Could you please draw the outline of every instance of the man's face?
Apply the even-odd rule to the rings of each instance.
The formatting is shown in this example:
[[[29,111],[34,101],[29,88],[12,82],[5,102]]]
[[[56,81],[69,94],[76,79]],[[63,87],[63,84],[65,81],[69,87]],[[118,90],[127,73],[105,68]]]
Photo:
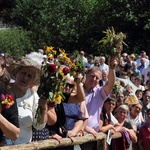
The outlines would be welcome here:
[[[99,83],[99,81],[101,77],[101,72],[99,71],[92,71],[88,74],[87,74],[86,78],[86,82],[89,87],[90,85],[90,88],[92,88],[98,85]]]
[[[146,105],[150,103],[150,91],[148,91],[144,94],[143,99],[143,103]]]

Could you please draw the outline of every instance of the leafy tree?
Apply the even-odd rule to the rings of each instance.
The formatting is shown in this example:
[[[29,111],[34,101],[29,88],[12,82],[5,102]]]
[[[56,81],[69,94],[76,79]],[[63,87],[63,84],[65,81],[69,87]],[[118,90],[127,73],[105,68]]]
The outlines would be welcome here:
[[[96,0],[68,0],[64,1],[60,0],[54,1],[42,0],[44,1],[36,0],[16,0],[16,4],[14,8],[10,12],[10,19],[6,19],[19,26],[20,26],[24,29],[32,32],[31,38],[35,48],[38,48],[45,45],[53,45],[58,47],[62,47],[70,51],[81,48],[88,52],[93,52],[95,38],[99,39],[99,32],[101,32],[101,24],[103,17],[102,10],[100,8],[99,2]],[[102,8],[106,8],[102,4]],[[94,17],[98,14],[98,18]],[[97,11],[100,9],[101,11]]]
[[[116,31],[121,31],[127,34],[127,42],[129,46],[127,50],[130,54],[131,50],[133,52],[138,52],[138,54],[140,50],[144,50],[148,52],[148,51],[150,48],[150,39],[148,38],[150,34],[150,19],[149,21],[150,12],[149,7],[150,9],[150,4],[149,0],[131,0],[133,1],[127,0],[109,0],[109,5],[108,9],[111,10],[106,14],[111,17],[108,22],[109,26],[113,26],[118,30]]]
[[[31,52],[29,51],[33,51],[29,37],[30,32],[26,32],[20,29],[6,29],[4,30],[0,30],[0,41],[1,49],[0,51],[3,52],[10,54],[12,56],[19,57],[25,54]]]
[[[133,1],[127,0],[68,0],[63,1],[61,0],[54,1],[46,0],[14,0],[12,7],[8,13],[5,21],[8,21],[17,26],[21,27],[25,30],[32,32],[30,36],[32,44],[32,46],[35,50],[39,48],[43,48],[44,45],[50,45],[63,48],[70,52],[77,49],[77,50],[82,49],[88,53],[92,53],[96,55],[103,55],[102,51],[99,47],[98,41],[105,35],[101,32],[113,26],[117,32],[121,32],[126,33],[127,37],[126,44],[127,42],[128,46],[124,51],[131,52],[138,52],[141,50],[148,50],[150,47],[149,35],[150,29],[150,25],[149,18],[150,14],[149,7],[149,0],[131,0]]]

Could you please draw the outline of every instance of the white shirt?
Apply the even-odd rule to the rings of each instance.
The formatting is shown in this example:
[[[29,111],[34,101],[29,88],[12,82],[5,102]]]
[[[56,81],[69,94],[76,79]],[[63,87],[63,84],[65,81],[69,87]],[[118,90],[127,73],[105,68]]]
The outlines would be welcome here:
[[[135,61],[137,62],[137,67],[141,65],[141,58],[139,58]],[[148,67],[149,65],[149,60],[147,59],[146,58],[145,67]]]
[[[111,123],[114,127],[118,122],[118,120],[114,117],[112,113],[110,113],[111,119]]]
[[[144,77],[144,84],[146,84],[146,82],[148,79],[147,73],[150,71],[150,66],[147,67],[142,70],[142,74]]]
[[[38,106],[38,103],[39,97],[37,93],[32,91],[31,89],[28,89],[23,97],[19,98],[16,99],[18,108],[19,119],[20,133],[18,138],[15,142],[14,140],[14,144],[23,144],[31,142],[32,138],[32,125],[37,129],[42,129],[45,125],[45,124],[38,126],[36,125],[36,121],[35,116],[36,110]]]
[[[130,120],[132,120],[134,122],[138,129],[141,127],[142,123],[142,113],[140,112],[134,120],[130,115],[130,113],[129,113],[127,118]]]
[[[104,63],[104,64],[101,65],[100,63],[99,67],[101,71],[105,70],[109,72],[109,66],[108,65]]]

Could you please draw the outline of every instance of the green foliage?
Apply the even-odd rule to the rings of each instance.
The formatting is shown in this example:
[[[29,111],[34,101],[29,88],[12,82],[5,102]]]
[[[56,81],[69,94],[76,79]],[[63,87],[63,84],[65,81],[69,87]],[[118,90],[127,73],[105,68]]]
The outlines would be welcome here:
[[[139,51],[144,50],[148,52],[150,47],[150,41],[149,37],[150,31],[150,22],[149,18],[150,14],[149,7],[150,9],[150,4],[149,0],[125,0],[108,0],[109,5],[108,6],[107,16],[109,16],[109,20],[107,19],[109,26],[113,26],[118,30],[116,31],[121,31],[125,33],[126,33],[127,37],[128,45],[128,49],[124,49],[126,50],[130,53],[136,52],[139,53]]]
[[[57,47],[62,47],[66,50],[70,52],[76,49],[83,49],[87,53],[93,53],[93,55],[104,55],[103,50],[99,46],[98,42],[103,36],[102,31],[112,26],[115,28],[116,32],[121,31],[127,35],[127,41],[128,47],[123,50],[129,53],[132,51],[137,53],[141,50],[146,50],[147,52],[150,48],[150,41],[149,37],[150,33],[150,19],[149,21],[150,11],[149,12],[150,5],[149,0],[97,0],[64,0],[66,1],[58,0],[57,1],[51,0],[14,0],[12,6],[16,6],[7,13],[4,21],[23,27],[25,30],[33,32],[30,36],[32,44],[33,49],[43,48],[44,45],[54,45]]]
[[[29,36],[29,33],[24,31],[20,29],[3,29],[5,30],[0,30],[0,51],[3,52],[10,54],[12,56],[19,57],[32,50],[31,47],[31,45],[30,40],[28,34]]]
[[[103,11],[99,8],[105,8],[102,2],[101,6],[97,0],[75,0],[77,1],[69,0],[64,1],[60,0],[54,1],[45,0],[39,1],[41,0],[16,0],[16,6],[11,10],[9,16],[7,13],[7,17],[10,16],[9,20],[14,24],[22,27],[27,30],[32,32],[31,38],[35,49],[45,45],[55,45],[58,47],[62,47],[68,51],[72,51],[75,49],[83,49],[88,52],[93,51],[93,45],[95,38],[100,39],[99,34],[101,31],[100,23],[101,24],[103,16],[99,10]],[[98,15],[98,17],[95,16]]]

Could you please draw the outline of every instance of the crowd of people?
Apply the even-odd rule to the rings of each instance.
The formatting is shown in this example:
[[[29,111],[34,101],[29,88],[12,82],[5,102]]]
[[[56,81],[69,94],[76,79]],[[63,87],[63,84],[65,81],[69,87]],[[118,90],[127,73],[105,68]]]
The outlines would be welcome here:
[[[61,142],[63,137],[68,137],[74,142],[76,136],[84,136],[91,133],[95,138],[100,131],[110,136],[118,131],[122,134],[122,138],[116,139],[111,139],[111,142],[107,142],[107,149],[112,150],[128,149],[139,150],[148,150],[148,143],[150,140],[150,66],[149,59],[144,50],[140,52],[139,57],[132,54],[122,53],[120,58],[112,57],[109,58],[107,64],[105,56],[95,57],[91,54],[86,56],[84,51],[80,51],[80,57],[86,70],[85,76],[82,76],[79,72],[72,76],[67,74],[65,87],[63,94],[65,98],[60,104],[54,105],[48,105],[45,96],[40,97],[37,92],[40,84],[41,70],[41,66],[45,63],[54,64],[60,60],[55,58],[54,59],[53,55],[49,56],[45,55],[42,49],[39,49],[38,52],[32,52],[19,59],[14,59],[9,55],[1,53],[0,56],[0,99],[3,94],[11,94],[14,98],[14,104],[5,110],[1,101],[0,108],[0,146],[14,145],[19,144],[26,144],[33,141],[37,141],[47,139],[55,139]],[[97,150],[96,142],[88,142],[88,143],[60,148],[55,148],[59,150],[63,149],[68,150]],[[35,117],[38,106],[42,107],[41,121],[37,124],[37,118]],[[64,65],[68,67],[67,64],[62,64]]]

